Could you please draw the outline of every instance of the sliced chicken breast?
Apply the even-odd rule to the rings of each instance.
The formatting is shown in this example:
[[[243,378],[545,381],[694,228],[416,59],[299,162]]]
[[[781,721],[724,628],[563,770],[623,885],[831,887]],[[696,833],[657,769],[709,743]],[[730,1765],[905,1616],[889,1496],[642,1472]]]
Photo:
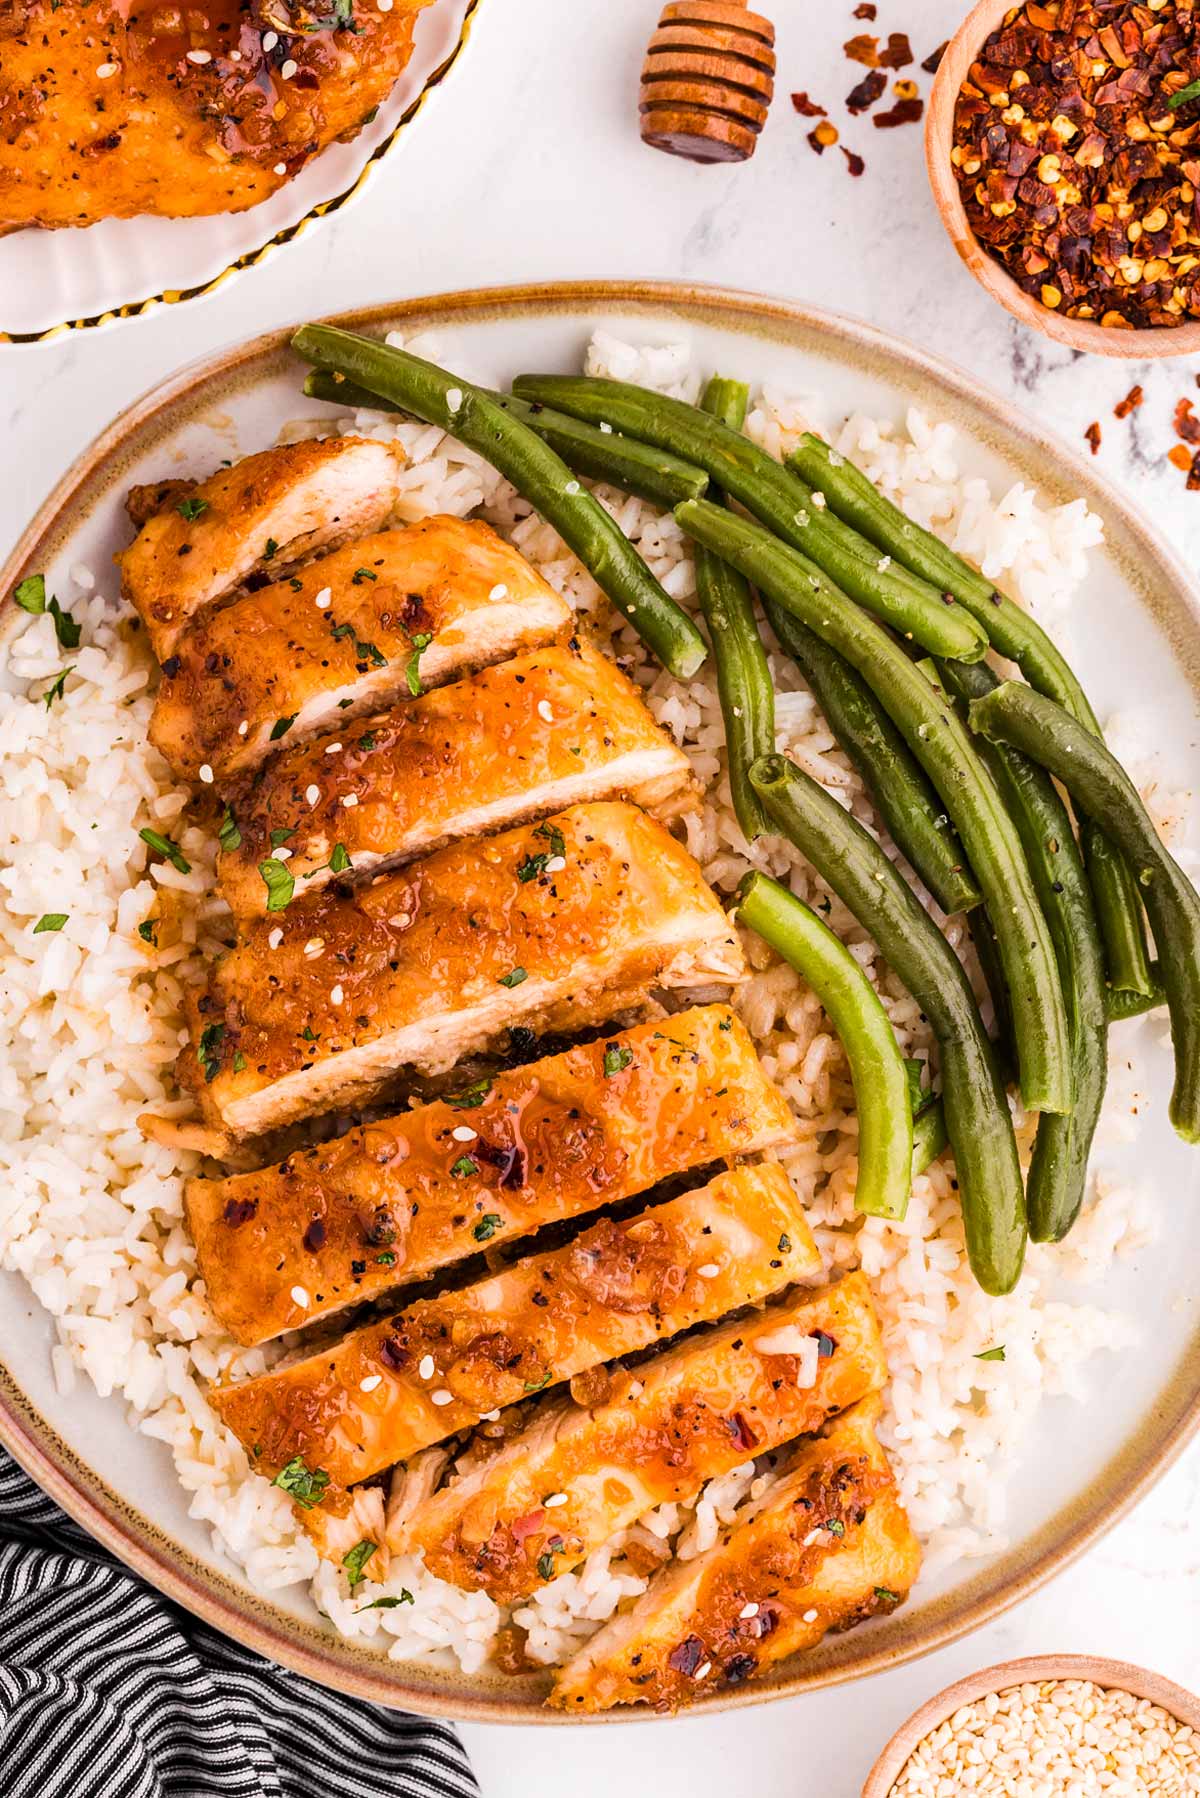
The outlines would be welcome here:
[[[280,752],[229,794],[218,871],[222,890],[236,916],[263,915],[270,893],[258,867],[286,843],[289,872],[307,894],[340,875],[382,871],[454,840],[494,830],[586,800],[626,796],[651,809],[675,809],[692,784],[688,761],[653,720],[634,684],[597,650],[575,641],[530,652],[353,727]],[[548,833],[528,875],[553,862],[558,845]]]
[[[476,1284],[410,1305],[405,1311],[363,1327],[329,1347],[252,1380],[210,1389],[209,1397],[219,1416],[255,1455],[255,1468],[272,1476],[297,1458],[336,1487],[348,1487],[478,1422],[485,1414],[727,1312],[761,1300],[794,1280],[820,1274],[821,1262],[789,1180],[777,1162],[723,1172],[706,1186],[619,1223],[606,1218],[561,1248],[533,1255]],[[487,1241],[487,1217],[476,1230]]]
[[[336,1140],[298,1150],[277,1166],[220,1180],[193,1179],[185,1187],[186,1212],[209,1302],[226,1328],[243,1344],[256,1344],[471,1256],[485,1240],[493,1249],[549,1224],[621,1202],[687,1170],[782,1143],[795,1132],[791,1111],[763,1071],[745,1028],[726,1007],[712,1005],[639,1026],[496,1076],[449,1098],[352,1130]]]
[[[148,518],[132,545],[118,556],[123,591],[139,612],[159,662],[171,657],[191,618],[235,591],[260,570],[275,576],[291,562],[354,535],[376,530],[390,515],[398,495],[398,477],[406,459],[399,445],[352,437],[333,437],[294,443],[246,457],[219,471],[181,496],[168,482],[168,503]]]
[[[812,1647],[830,1630],[844,1630],[879,1612],[889,1612],[906,1597],[919,1572],[920,1552],[874,1429],[882,1406],[874,1395],[853,1406],[822,1435],[799,1445],[783,1478],[739,1517],[710,1551],[659,1572],[630,1611],[612,1618],[560,1671],[549,1702],[554,1708],[590,1713],[621,1704],[647,1704],[669,1712],[723,1688],[741,1684],[794,1653]]]
[[[578,1563],[615,1533],[661,1503],[691,1500],[707,1480],[823,1425],[827,1417],[884,1385],[887,1370],[867,1280],[856,1272],[835,1284],[682,1342],[628,1373],[614,1372],[605,1401],[590,1407],[566,1398],[539,1405],[529,1426],[415,1509],[390,1543],[395,1550],[420,1550],[433,1573],[461,1587],[488,1592],[499,1603],[511,1603]],[[547,1507],[551,1493],[566,1501]]]
[[[196,1090],[208,1121],[242,1137],[374,1096],[403,1065],[440,1072],[518,1024],[560,1029],[625,1005],[636,990],[736,981],[744,968],[736,935],[694,861],[662,826],[628,803],[580,805],[553,817],[562,852],[530,879],[526,870],[545,848],[547,825],[525,826],[478,843],[458,844],[347,895],[332,886],[250,925],[241,944],[213,965],[206,988],[187,997],[193,1043],[179,1058],[180,1082]]]
[[[570,625],[570,609],[538,573],[485,523],[439,515],[406,527],[363,537],[198,619],[164,664],[149,735],[176,774],[194,780],[206,768],[222,783],[235,772],[257,766],[278,744],[288,746],[522,650],[548,642]]]

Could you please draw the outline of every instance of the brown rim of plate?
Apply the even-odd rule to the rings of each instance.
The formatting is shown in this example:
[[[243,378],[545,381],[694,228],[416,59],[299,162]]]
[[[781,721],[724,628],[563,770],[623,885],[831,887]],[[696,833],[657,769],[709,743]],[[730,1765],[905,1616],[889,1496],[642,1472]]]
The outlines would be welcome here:
[[[612,310],[739,332],[801,348],[838,345],[844,358],[894,384],[905,375],[987,447],[1000,448],[1058,501],[1083,496],[1105,514],[1108,542],[1125,579],[1155,613],[1191,683],[1200,695],[1200,600],[1181,561],[1157,539],[1150,524],[1073,450],[952,365],[864,323],[810,307],[738,291],[675,283],[611,281],[528,285],[457,292],[349,311],[329,322],[366,331]],[[511,1697],[468,1677],[395,1662],[281,1609],[184,1549],[104,1483],[39,1413],[0,1363],[0,1443],[77,1522],[161,1592],[255,1651],[301,1674],[356,1697],[425,1714],[491,1722],[593,1725],[655,1720],[655,1713],[638,1708],[570,1718],[543,1708],[544,1676],[506,1681]],[[799,1664],[696,1703],[694,1714],[758,1704],[890,1669],[953,1642],[1039,1589],[1116,1523],[1169,1467],[1200,1428],[1200,1337],[1197,1333],[1134,1437],[1125,1443],[1083,1497],[1065,1506],[1034,1535],[975,1575],[958,1593],[930,1601],[921,1613],[900,1610],[868,1631],[831,1638]],[[104,501],[121,468],[161,439],[214,390],[225,394],[288,368],[290,330],[282,328],[197,362],[131,404],[65,472],[0,569],[0,595],[49,559],[72,527]]]
[[[999,1664],[960,1678],[927,1701],[896,1731],[876,1761],[863,1786],[861,1798],[887,1798],[919,1742],[953,1715],[961,1706],[1013,1686],[1048,1681],[1088,1681],[1105,1690],[1123,1690],[1149,1700],[1195,1730],[1200,1731],[1200,1697],[1153,1671],[1127,1662],[1084,1655],[1059,1655],[1024,1658]]]
[[[170,289],[78,319],[68,319],[26,334],[0,331],[0,346],[28,347],[54,340],[66,333],[104,328],[149,313],[161,305],[171,306],[212,295],[243,270],[263,263],[282,247],[298,240],[326,215],[337,212],[362,193],[383,159],[397,147],[400,139],[460,59],[469,42],[482,0],[470,0],[456,45],[430,73],[421,90],[408,105],[385,140],[377,146],[350,185],[326,201],[319,202],[293,224],[280,229],[259,246],[242,254],[217,274],[190,287],[177,290]]]
[[[962,262],[988,294],[1024,325],[1075,350],[1115,358],[1146,360],[1187,356],[1200,349],[1200,319],[1174,327],[1110,328],[1093,321],[1072,318],[1046,307],[1025,292],[1001,264],[983,247],[970,225],[951,160],[955,100],[981,45],[995,26],[1021,0],[980,0],[950,39],[935,76],[926,116],[925,149],[928,177],[941,220]]]

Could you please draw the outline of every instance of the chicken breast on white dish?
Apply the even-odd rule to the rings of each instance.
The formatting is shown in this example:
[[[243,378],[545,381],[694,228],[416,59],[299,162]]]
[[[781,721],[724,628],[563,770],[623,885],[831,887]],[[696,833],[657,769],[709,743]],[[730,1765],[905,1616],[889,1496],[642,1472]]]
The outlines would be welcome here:
[[[275,576],[297,559],[379,527],[393,511],[405,455],[399,445],[346,436],[303,441],[254,454],[216,472],[183,495],[172,489],[165,507],[148,518],[133,543],[117,556],[123,591],[142,619],[159,662],[169,659],[193,616],[235,591],[260,570]]]

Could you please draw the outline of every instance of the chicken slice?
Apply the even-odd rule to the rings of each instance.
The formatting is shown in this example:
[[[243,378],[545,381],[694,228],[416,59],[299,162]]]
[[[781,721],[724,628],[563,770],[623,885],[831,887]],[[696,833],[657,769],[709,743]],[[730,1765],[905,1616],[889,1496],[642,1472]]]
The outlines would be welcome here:
[[[900,1501],[890,1466],[874,1432],[882,1402],[876,1394],[853,1406],[821,1435],[799,1445],[783,1478],[741,1514],[714,1548],[689,1561],[676,1561],[656,1576],[631,1610],[612,1619],[560,1670],[549,1703],[557,1709],[592,1713],[620,1704],[648,1704],[667,1712],[757,1675],[793,1653],[815,1646],[829,1630],[844,1630],[879,1612],[889,1612],[906,1597],[919,1571],[920,1550]]]
[[[215,963],[204,990],[187,995],[192,1041],[178,1062],[181,1083],[196,1090],[208,1120],[241,1137],[374,1096],[403,1065],[440,1072],[517,1024],[558,1029],[627,1005],[634,990],[736,981],[744,968],[736,935],[696,864],[662,826],[628,803],[609,802],[576,806],[553,817],[563,864],[525,878],[530,863],[546,848],[546,825],[525,826],[480,842],[455,845],[347,895],[332,886],[250,925],[241,944]]]
[[[283,843],[289,851],[288,871],[308,894],[341,874],[381,871],[460,838],[480,834],[586,800],[625,796],[651,808],[674,810],[691,785],[689,762],[652,718],[635,686],[599,651],[573,640],[528,653],[349,729],[280,752],[230,794],[218,871],[223,892],[236,916],[263,915],[270,892],[258,868]],[[559,846],[548,834],[530,870],[552,863]]]
[[[249,456],[216,473],[147,519],[133,543],[116,557],[121,570],[123,591],[141,616],[159,662],[169,660],[194,615],[235,591],[260,570],[276,575],[292,561],[383,525],[394,507],[405,454],[399,445],[352,437],[302,441]]]
[[[883,1386],[887,1370],[869,1288],[863,1275],[855,1272],[834,1285],[685,1341],[627,1374],[614,1374],[606,1402],[592,1407],[562,1399],[539,1406],[530,1425],[477,1468],[451,1482],[414,1513],[390,1545],[395,1550],[421,1550],[432,1572],[458,1586],[487,1592],[499,1603],[515,1603],[539,1584],[579,1563],[597,1546],[659,1504],[692,1500],[706,1481],[823,1425],[828,1416]],[[546,1495],[562,1493],[567,1502],[547,1509]]]
[[[299,1360],[250,1380],[210,1389],[209,1397],[219,1416],[255,1455],[255,1468],[272,1475],[297,1460],[343,1489],[547,1387],[768,1296],[790,1282],[820,1273],[821,1262],[788,1177],[774,1162],[723,1172],[706,1186],[618,1223],[606,1218],[563,1247],[527,1257],[488,1279],[414,1304]],[[489,1239],[487,1216],[474,1229],[480,1242]]]
[[[485,523],[437,515],[415,524],[362,538],[197,619],[165,664],[150,726],[150,738],[177,775],[195,780],[205,765],[221,780],[257,765],[282,741],[290,747],[308,737],[528,648],[547,643],[569,625],[572,613],[547,582]]]
[[[298,1151],[273,1167],[220,1180],[192,1179],[185,1187],[186,1211],[210,1305],[238,1341],[251,1346],[462,1260],[479,1249],[476,1233],[486,1217],[490,1247],[497,1247],[554,1222],[627,1200],[668,1178],[719,1160],[763,1150],[794,1135],[793,1115],[762,1069],[748,1033],[727,1007],[712,1005],[641,1025],[497,1076],[460,1094],[353,1130],[338,1139]]]

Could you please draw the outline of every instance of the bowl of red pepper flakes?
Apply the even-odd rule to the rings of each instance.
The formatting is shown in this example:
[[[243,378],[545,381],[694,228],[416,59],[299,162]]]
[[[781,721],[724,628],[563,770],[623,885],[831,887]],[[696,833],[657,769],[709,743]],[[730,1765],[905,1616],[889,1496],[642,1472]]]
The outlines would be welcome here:
[[[1187,0],[981,0],[946,47],[931,96],[925,140],[929,176],[944,223],[961,258],[987,291],[1021,322],[1080,351],[1136,358],[1179,356],[1200,352],[1200,21]]]

